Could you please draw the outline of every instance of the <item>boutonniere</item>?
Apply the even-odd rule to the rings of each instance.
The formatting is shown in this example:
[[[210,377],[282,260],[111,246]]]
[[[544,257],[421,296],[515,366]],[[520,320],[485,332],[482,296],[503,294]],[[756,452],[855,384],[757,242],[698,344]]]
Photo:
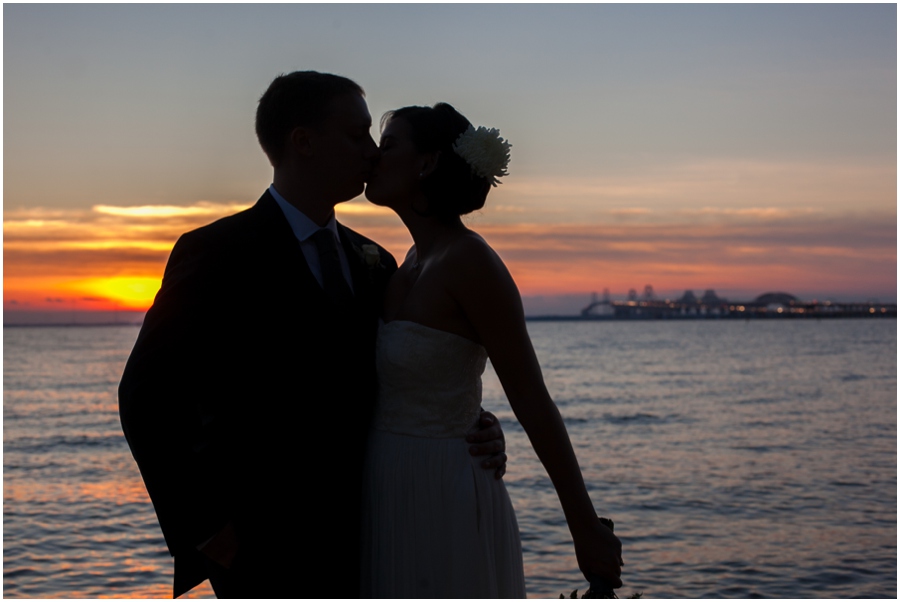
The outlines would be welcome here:
[[[357,251],[364,264],[371,269],[379,267],[383,267],[381,263],[381,254],[376,244],[363,244]]]
[[[360,246],[353,245],[354,250],[362,263],[368,270],[369,281],[374,284],[376,271],[384,268],[381,258],[381,254],[377,245],[373,244],[364,244]]]

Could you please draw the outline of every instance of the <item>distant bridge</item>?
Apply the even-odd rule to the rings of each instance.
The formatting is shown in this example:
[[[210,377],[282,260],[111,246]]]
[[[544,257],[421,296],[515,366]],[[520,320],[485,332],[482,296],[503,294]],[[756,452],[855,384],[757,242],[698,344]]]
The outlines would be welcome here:
[[[750,302],[733,302],[719,298],[710,289],[699,300],[689,291],[679,301],[652,299],[652,289],[648,286],[643,297],[639,299],[632,290],[627,301],[611,301],[607,292],[602,300],[598,300],[595,293],[591,303],[580,312],[583,319],[708,319],[725,318],[729,319],[774,318],[896,317],[896,304],[879,303],[875,301],[844,303],[826,302],[803,302],[785,293],[767,293]]]

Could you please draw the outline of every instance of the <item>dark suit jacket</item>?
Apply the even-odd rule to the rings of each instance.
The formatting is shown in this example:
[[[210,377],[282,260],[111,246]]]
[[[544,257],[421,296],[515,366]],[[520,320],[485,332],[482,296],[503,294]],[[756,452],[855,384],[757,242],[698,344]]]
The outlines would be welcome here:
[[[310,271],[295,236],[274,199],[266,192],[254,207],[183,235],[173,248],[158,295],[148,313],[119,385],[119,403],[122,426],[156,511],[169,551],[175,558],[174,596],[184,593],[207,577],[196,546],[215,534],[229,519],[235,523],[241,547],[237,561],[284,567],[297,597],[354,597],[358,574],[360,475],[375,392],[374,344],[383,289],[397,264],[381,247],[379,265],[367,266],[361,246],[373,242],[339,225],[353,279],[355,302],[342,308],[332,305]],[[311,551],[315,561],[300,564],[301,551]],[[324,525],[327,537],[316,537]]]

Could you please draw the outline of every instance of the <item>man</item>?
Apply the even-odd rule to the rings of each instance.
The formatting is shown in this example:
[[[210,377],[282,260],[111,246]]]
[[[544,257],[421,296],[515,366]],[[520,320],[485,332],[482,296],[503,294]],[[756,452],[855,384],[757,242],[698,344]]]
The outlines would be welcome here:
[[[120,383],[119,398],[122,427],[143,476],[175,565],[175,598],[208,577],[218,597],[356,597],[358,590],[360,479],[375,390],[374,345],[382,293],[397,264],[388,252],[334,220],[334,206],[359,195],[380,154],[369,133],[371,121],[360,86],[346,78],[313,72],[296,72],[276,78],[260,100],[256,120],[257,136],[274,169],[273,184],[252,208],[183,235],[172,250],[159,293],[148,313]],[[496,453],[483,464],[501,474],[505,460],[502,435],[492,415],[483,414],[481,431],[473,436],[473,455]]]

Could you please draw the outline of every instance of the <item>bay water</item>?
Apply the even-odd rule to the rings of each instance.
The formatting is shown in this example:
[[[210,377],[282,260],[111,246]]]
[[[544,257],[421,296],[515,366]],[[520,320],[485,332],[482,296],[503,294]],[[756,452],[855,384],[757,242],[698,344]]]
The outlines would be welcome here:
[[[897,594],[897,322],[891,319],[826,320],[599,322],[528,322],[547,386],[564,417],[598,513],[615,521],[625,560],[621,598],[642,591],[644,598],[829,598],[840,597],[895,598]],[[5,597],[74,598],[119,597],[171,597],[172,563],[118,422],[116,386],[139,329],[125,325],[98,327],[4,327],[3,592]],[[484,378],[484,406],[501,417],[510,456],[506,482],[520,521],[529,597],[553,598],[587,586],[577,569],[568,531],[552,486],[507,402],[490,364]],[[206,583],[192,592],[190,597],[212,597]]]

